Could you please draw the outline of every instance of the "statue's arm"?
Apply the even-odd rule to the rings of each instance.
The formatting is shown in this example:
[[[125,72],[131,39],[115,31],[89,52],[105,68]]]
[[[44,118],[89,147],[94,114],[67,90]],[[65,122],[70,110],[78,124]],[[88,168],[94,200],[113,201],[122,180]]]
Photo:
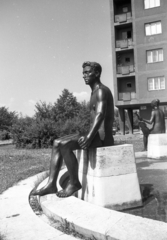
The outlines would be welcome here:
[[[107,106],[107,102],[106,95],[103,89],[99,89],[97,93],[97,98],[96,111],[96,115],[94,121],[94,123],[93,123],[91,128],[87,136],[89,138],[92,140],[93,140],[93,139],[100,127],[102,122],[104,119],[106,114]]]
[[[154,111],[152,111],[150,120],[144,119],[140,117],[137,113],[136,111],[135,113],[137,116],[140,122],[141,121],[145,122],[149,124],[150,124],[154,123],[155,119],[155,115]]]
[[[142,119],[143,121],[149,124],[151,124],[155,122],[155,115],[154,111],[152,111],[150,120]]]
[[[142,121],[142,119],[138,114],[136,111],[135,113],[139,121]]]
[[[99,89],[97,92],[97,98],[96,111],[96,115],[94,119],[94,121],[90,130],[87,136],[85,137],[81,137],[78,141],[81,147],[81,148],[85,149],[89,147],[92,141],[100,127],[103,120],[104,120],[106,112],[107,106],[107,98],[105,93],[103,89]]]

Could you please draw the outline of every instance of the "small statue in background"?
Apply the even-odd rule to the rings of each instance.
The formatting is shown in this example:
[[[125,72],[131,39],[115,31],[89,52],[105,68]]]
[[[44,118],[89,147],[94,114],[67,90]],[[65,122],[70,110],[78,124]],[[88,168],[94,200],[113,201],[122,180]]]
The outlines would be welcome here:
[[[151,104],[152,109],[151,116],[150,120],[147,120],[140,117],[137,113],[137,112],[135,113],[137,116],[140,122],[139,121],[139,126],[141,129],[143,133],[143,139],[144,147],[144,151],[147,151],[147,147],[148,139],[149,134],[156,134],[165,133],[165,117],[164,113],[159,107],[160,100],[158,99],[156,99],[152,101]],[[149,129],[146,124],[146,123],[151,124],[153,124],[151,128]]]

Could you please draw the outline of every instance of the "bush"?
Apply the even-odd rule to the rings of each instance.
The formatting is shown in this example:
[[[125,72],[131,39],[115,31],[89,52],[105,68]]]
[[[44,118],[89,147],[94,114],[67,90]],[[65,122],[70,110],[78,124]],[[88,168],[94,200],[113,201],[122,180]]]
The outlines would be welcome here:
[[[21,118],[17,120],[17,122],[13,125],[12,130],[12,134],[13,140],[16,145],[17,148],[46,148],[51,147],[52,144],[54,139],[57,138],[56,131],[55,123],[51,120],[47,119],[42,119],[42,120],[26,117],[25,118]]]
[[[21,148],[47,148],[52,146],[53,140],[65,135],[67,135],[78,132],[84,133],[89,131],[90,120],[89,105],[85,102],[79,103],[73,95],[65,88],[56,103],[52,104],[47,104],[44,102],[40,102],[36,104],[36,113],[33,118],[27,117],[21,117],[16,120],[12,127],[12,134],[13,140],[16,145],[16,147]]]
[[[0,140],[8,140],[12,137],[11,136],[10,132],[6,130],[2,130],[1,132],[0,130]]]
[[[17,117],[17,114],[15,112],[11,112],[5,107],[0,107],[0,131],[7,130],[8,132],[10,128]]]

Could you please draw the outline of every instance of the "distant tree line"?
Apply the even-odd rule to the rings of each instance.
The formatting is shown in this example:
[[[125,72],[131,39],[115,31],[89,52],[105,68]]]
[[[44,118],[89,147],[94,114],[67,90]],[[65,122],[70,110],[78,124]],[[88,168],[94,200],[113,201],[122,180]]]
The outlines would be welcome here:
[[[90,116],[89,103],[85,102],[78,102],[75,96],[66,89],[64,89],[59,97],[56,102],[52,104],[40,101],[36,103],[35,108],[35,115],[32,117],[25,116],[27,117],[20,116],[15,112],[9,112],[8,108],[2,107],[0,109],[0,140],[3,140],[12,138],[17,148],[47,148],[52,146],[53,140],[62,136],[78,132],[84,133],[89,131],[90,123]],[[114,124],[119,130],[119,122],[118,111],[115,111],[115,119]]]
[[[11,134],[11,128],[14,122],[16,121],[17,117],[17,113],[15,112],[11,112],[7,109],[9,108],[4,107],[0,107],[0,140],[7,140],[11,138],[12,137]]]
[[[0,108],[0,126],[3,126],[0,128],[0,132],[3,133],[7,131],[9,138],[12,138],[16,147],[21,148],[47,148],[52,146],[53,140],[62,136],[78,132],[88,132],[90,124],[89,111],[89,104],[84,101],[82,103],[78,102],[75,96],[66,89],[63,89],[62,93],[54,104],[43,102],[41,101],[35,104],[35,115],[32,117],[27,117],[19,116],[14,112],[9,112],[7,108]],[[1,113],[5,112],[5,114],[1,114]],[[5,137],[2,139],[3,141]]]

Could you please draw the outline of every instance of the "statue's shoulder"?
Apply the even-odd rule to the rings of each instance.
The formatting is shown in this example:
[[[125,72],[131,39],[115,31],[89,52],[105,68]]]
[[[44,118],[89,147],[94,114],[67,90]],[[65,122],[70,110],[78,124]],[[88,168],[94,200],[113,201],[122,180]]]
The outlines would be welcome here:
[[[111,91],[108,87],[103,84],[101,84],[99,88],[100,92],[101,90],[101,94],[103,97],[103,99],[106,99],[109,104],[113,105],[113,96]]]
[[[100,84],[99,89],[100,89],[106,93],[108,92],[108,93],[112,95],[111,90],[110,91],[109,87],[105,86],[104,84]]]
[[[157,108],[159,109],[154,109],[152,110],[152,114],[155,116],[159,116],[161,113],[162,112],[161,109]]]

